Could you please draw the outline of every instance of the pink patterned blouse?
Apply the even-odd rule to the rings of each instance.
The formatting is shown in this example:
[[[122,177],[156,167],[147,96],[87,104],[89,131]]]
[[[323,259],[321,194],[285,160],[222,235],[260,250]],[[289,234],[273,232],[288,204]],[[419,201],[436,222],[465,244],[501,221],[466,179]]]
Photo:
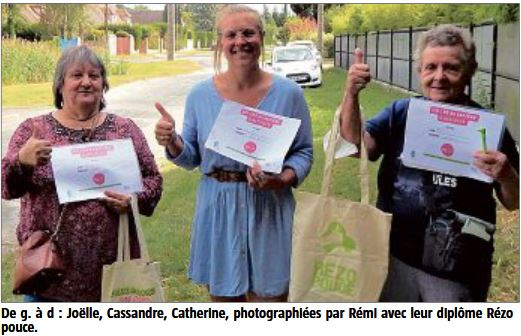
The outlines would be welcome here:
[[[62,280],[53,284],[43,292],[37,294],[46,298],[62,301],[100,301],[102,266],[114,262],[116,258],[119,215],[97,199],[79,202],[70,203],[65,210],[61,227],[57,236],[57,242],[68,268]],[[22,168],[18,160],[18,152],[32,134],[32,121],[37,122],[42,130],[41,137],[51,142],[53,146],[82,143],[86,141],[84,131],[71,129],[62,125],[50,113],[31,119],[27,119],[19,126],[10,140],[7,152],[2,161],[2,198],[7,199],[21,198],[20,219],[16,232],[20,245],[34,231],[40,229],[54,231],[57,220],[63,207],[59,205],[50,163],[33,169]],[[138,201],[140,213],[147,216],[151,216],[161,196],[162,190],[162,178],[143,134],[133,121],[108,113],[103,123],[93,130],[90,141],[98,141],[131,138],[137,154],[142,174],[144,191],[138,194]]]

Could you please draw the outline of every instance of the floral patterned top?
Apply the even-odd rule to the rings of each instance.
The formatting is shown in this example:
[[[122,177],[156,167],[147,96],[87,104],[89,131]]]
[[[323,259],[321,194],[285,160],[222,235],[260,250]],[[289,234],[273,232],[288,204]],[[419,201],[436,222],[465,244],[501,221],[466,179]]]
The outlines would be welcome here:
[[[38,295],[47,298],[62,301],[99,301],[101,294],[102,265],[113,263],[116,259],[119,215],[99,200],[89,200],[68,204],[63,214],[63,220],[57,236],[57,244],[62,253],[67,269],[63,278]],[[19,243],[23,243],[33,231],[40,229],[54,231],[58,218],[63,207],[59,203],[55,187],[51,163],[31,169],[23,168],[18,159],[19,150],[31,136],[33,121],[40,125],[42,139],[48,140],[54,146],[83,143],[87,140],[84,131],[67,128],[61,124],[50,113],[48,114],[25,120],[16,130],[9,143],[6,155],[2,160],[2,198],[7,199],[21,198],[20,219],[16,232]],[[137,154],[143,180],[143,192],[138,194],[139,212],[149,217],[159,201],[162,191],[162,178],[142,132],[133,121],[108,113],[105,120],[90,133],[90,141],[102,141],[126,138],[131,138]],[[133,250],[138,251],[135,245]]]

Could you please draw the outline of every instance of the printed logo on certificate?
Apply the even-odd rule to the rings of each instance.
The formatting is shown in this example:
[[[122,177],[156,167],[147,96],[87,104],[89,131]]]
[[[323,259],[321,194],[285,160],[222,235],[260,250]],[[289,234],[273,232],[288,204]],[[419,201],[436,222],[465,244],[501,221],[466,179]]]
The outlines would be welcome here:
[[[104,191],[110,190],[122,193],[142,192],[142,178],[135,150],[131,139],[109,141],[95,142],[57,147],[53,147],[51,162],[60,204],[104,197]]]
[[[403,151],[401,157],[404,165],[411,167],[451,174],[457,176],[463,176],[490,183],[492,179],[480,171],[474,165],[473,153],[478,150],[486,149],[491,150],[498,150],[503,135],[505,119],[502,115],[483,110],[448,104],[439,103],[421,99],[411,99],[408,110]]]
[[[224,103],[206,142],[204,146],[222,155],[252,167],[254,161],[258,162],[264,171],[275,173],[281,173],[284,159],[296,135],[301,123],[300,119],[290,118],[249,107],[235,102],[228,101]]]

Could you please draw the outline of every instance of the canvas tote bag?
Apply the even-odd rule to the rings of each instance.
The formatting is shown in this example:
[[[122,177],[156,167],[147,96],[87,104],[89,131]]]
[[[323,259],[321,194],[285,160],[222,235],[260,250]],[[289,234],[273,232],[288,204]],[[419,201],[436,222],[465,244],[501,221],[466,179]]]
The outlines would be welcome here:
[[[390,224],[392,215],[383,212],[369,204],[369,192],[367,158],[364,146],[361,146],[360,172],[361,188],[361,203],[330,196],[331,184],[335,150],[335,145],[339,140],[339,126],[340,108],[338,108],[335,115],[326,153],[323,181],[320,195],[304,192],[295,193],[297,203],[294,220],[289,301],[296,302],[377,302],[387,274]]]
[[[109,265],[105,265],[103,269],[102,288],[102,302],[164,302],[164,295],[161,283],[161,279],[159,267],[159,263],[150,261],[140,221],[136,196],[132,194],[131,203],[131,208],[135,224],[140,250],[140,258],[134,259],[130,258],[129,214],[120,215],[119,231],[118,238],[118,250],[117,261]]]

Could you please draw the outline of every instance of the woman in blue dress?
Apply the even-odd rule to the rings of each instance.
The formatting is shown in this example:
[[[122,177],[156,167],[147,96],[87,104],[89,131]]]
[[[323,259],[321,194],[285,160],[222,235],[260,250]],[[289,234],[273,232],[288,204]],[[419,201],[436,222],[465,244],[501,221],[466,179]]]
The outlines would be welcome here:
[[[155,104],[162,116],[155,129],[156,138],[159,144],[165,146],[167,158],[175,164],[188,169],[199,168],[203,175],[198,190],[192,230],[189,276],[195,283],[207,285],[212,301],[287,301],[289,283],[293,215],[295,206],[292,189],[300,185],[310,170],[313,158],[311,129],[309,111],[301,88],[290,80],[263,71],[258,63],[263,50],[263,25],[259,14],[249,7],[240,5],[227,5],[219,11],[216,21],[218,40],[214,59],[216,75],[196,85],[187,96],[182,134],[178,135],[175,130],[175,122],[160,104]],[[257,166],[249,167],[205,148],[205,143],[222,106],[225,101],[232,101],[261,110],[301,120],[301,125],[284,161],[282,172],[278,174],[263,173]],[[223,53],[228,65],[227,70],[221,73],[221,57]]]

